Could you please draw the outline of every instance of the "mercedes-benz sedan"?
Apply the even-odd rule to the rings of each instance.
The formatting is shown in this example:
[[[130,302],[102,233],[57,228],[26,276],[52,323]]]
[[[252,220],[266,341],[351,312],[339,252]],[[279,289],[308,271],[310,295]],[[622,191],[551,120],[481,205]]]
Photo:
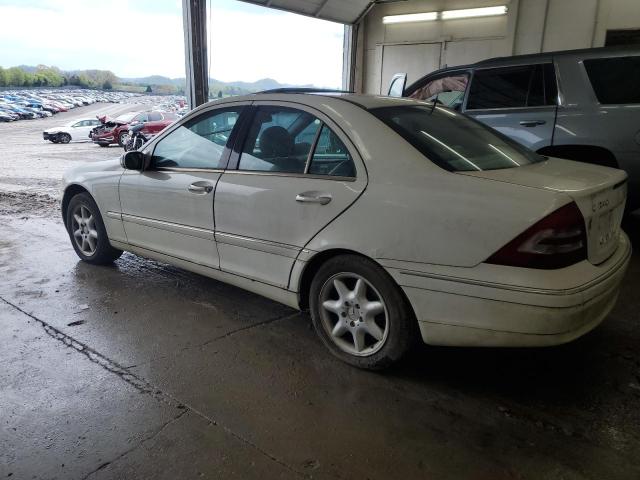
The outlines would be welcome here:
[[[318,335],[334,355],[361,368],[382,368],[399,359],[418,338],[431,345],[474,346],[546,346],[571,341],[596,327],[613,308],[632,248],[620,226],[626,198],[626,174],[621,170],[540,156],[470,118],[444,107],[419,101],[343,94],[265,93],[213,102],[199,107],[144,146],[143,150],[126,153],[119,161],[91,163],[65,173],[62,213],[73,247],[81,259],[97,265],[113,261],[126,250],[188,269],[238,286],[298,309],[309,309]]]

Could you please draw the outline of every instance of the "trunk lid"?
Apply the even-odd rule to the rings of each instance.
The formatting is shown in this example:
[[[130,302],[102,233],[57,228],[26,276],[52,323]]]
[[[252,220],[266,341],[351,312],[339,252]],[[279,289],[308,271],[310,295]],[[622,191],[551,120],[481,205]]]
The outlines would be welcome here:
[[[562,159],[551,158],[543,162],[508,169],[462,172],[457,173],[474,177],[565,193],[576,203],[584,218],[588,245],[588,260],[594,264],[602,263],[614,253],[617,247],[627,194],[626,173],[621,170]]]

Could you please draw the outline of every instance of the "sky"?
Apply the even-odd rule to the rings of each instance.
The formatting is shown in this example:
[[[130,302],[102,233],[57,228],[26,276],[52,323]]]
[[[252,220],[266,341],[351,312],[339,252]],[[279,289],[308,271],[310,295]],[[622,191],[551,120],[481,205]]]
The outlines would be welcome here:
[[[185,77],[182,0],[0,0],[0,67],[41,64],[57,66],[63,70],[86,69],[110,70],[120,77],[139,77],[157,74],[174,78]],[[257,6],[234,0],[211,0],[211,24],[208,29],[212,46],[210,76],[223,81],[253,81],[268,77],[287,84],[311,84],[321,87],[341,87],[343,25]]]

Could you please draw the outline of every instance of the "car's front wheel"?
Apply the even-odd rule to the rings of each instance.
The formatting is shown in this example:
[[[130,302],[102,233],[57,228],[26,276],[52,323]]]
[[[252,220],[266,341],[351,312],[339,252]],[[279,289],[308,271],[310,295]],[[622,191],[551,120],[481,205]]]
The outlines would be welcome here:
[[[124,147],[127,142],[129,136],[128,132],[123,132],[119,134],[118,139],[118,144],[120,147]]]
[[[324,343],[334,355],[346,362],[359,368],[378,369],[387,367],[400,359],[416,341],[419,335],[415,318],[411,309],[399,288],[387,272],[369,259],[355,255],[342,255],[330,259],[320,267],[312,282],[310,290],[310,308],[314,328]]]
[[[123,252],[112,247],[109,242],[104,224],[97,205],[88,193],[81,193],[74,196],[69,203],[66,215],[66,224],[73,248],[81,259],[91,264],[109,264],[121,256]]]
[[[60,133],[62,134],[58,134],[58,141],[59,143],[68,144],[71,140],[71,135],[67,133]]]

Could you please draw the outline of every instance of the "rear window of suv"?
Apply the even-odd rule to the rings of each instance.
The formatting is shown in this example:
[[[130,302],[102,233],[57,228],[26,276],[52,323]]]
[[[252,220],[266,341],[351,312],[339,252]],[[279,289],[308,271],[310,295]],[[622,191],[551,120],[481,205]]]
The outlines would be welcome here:
[[[628,56],[626,57],[620,57],[593,59],[584,60],[583,62],[594,91],[598,100],[601,104],[636,104],[640,103],[640,56]]]
[[[546,159],[498,132],[471,118],[449,109],[434,105],[417,105],[374,108],[369,111],[397,133],[435,164],[448,171],[477,171],[510,168],[536,163]]]

